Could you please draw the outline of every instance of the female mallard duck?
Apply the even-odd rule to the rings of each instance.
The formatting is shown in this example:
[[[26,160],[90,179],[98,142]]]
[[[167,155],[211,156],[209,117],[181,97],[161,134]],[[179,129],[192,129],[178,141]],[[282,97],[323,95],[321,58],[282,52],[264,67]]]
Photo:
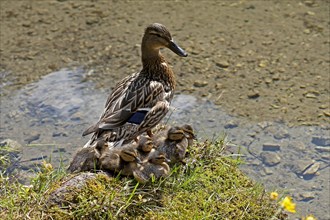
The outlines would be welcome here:
[[[176,44],[173,40],[170,33],[164,25],[155,23],[148,26],[145,30],[141,45],[142,57],[142,70],[125,78],[119,82],[108,98],[105,105],[105,109],[98,122],[83,132],[83,136],[93,133],[92,137],[85,147],[92,146],[96,140],[101,139],[110,142],[114,142],[114,145],[120,145],[131,141],[144,132],[148,132],[151,136],[151,129],[157,125],[166,114],[168,112],[170,103],[173,97],[175,85],[174,74],[172,70],[160,52],[160,48],[168,48],[179,56],[186,57],[187,53]]]
[[[158,151],[162,153],[170,160],[172,165],[173,164],[178,162],[182,162],[185,157],[186,151],[188,147],[192,145],[193,139],[195,139],[193,128],[189,125],[185,125],[180,127],[178,126],[172,127],[168,130],[167,134],[167,138],[166,140],[162,142],[158,142],[157,152]]]
[[[165,156],[164,154],[157,151],[153,151],[150,155],[147,161],[143,162],[138,168],[139,169],[135,169],[133,173],[134,177],[137,181],[141,183],[147,183],[153,175],[156,178],[164,177],[168,175],[170,171],[170,168],[166,162],[170,162],[169,161]]]

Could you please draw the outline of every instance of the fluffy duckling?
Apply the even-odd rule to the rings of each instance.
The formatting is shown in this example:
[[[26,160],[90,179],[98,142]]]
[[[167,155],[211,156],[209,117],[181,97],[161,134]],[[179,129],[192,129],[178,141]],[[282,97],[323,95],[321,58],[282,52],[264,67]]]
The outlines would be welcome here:
[[[171,164],[177,163],[178,162],[182,162],[185,157],[187,148],[192,145],[193,140],[195,137],[193,132],[193,128],[189,125],[185,125],[181,127],[176,126],[169,129],[167,135],[167,139],[161,143],[159,145],[157,149],[157,150],[162,153],[166,155],[165,156],[171,160]]]
[[[139,158],[143,161],[147,158],[151,151],[154,150],[154,147],[152,139],[148,136],[140,136],[137,148],[139,156]]]
[[[94,148],[82,148],[77,151],[72,160],[70,163],[69,168],[68,166],[67,171],[71,173],[75,172],[79,172],[95,170],[99,168],[98,154],[96,153]]]
[[[103,150],[99,150],[100,157],[99,158],[100,169],[104,170],[108,170],[116,172],[122,172],[126,165],[130,163],[135,161],[140,162],[136,148],[138,146],[134,143],[131,144],[127,144],[119,148],[113,148],[105,147],[101,149]],[[132,172],[125,171],[125,173],[130,173]],[[99,145],[98,143],[97,146]]]
[[[134,171],[138,169],[139,169],[139,164],[141,164],[141,161],[137,152],[136,149],[128,148],[130,149],[124,149],[120,152],[120,156],[123,161],[122,166],[121,165],[122,169],[120,171],[121,174],[127,176],[132,176]]]
[[[165,157],[165,155],[164,154],[157,151],[153,151],[149,157],[147,161],[143,162],[133,173],[134,177],[138,182],[143,183],[147,183],[152,177],[153,176],[156,178],[164,177],[168,175],[170,171],[170,168],[166,162],[170,161]]]

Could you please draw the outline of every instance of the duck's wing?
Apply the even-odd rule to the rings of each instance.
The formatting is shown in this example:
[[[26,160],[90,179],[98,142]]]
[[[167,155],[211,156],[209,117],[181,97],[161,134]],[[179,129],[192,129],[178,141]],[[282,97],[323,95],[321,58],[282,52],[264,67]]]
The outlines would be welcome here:
[[[99,122],[95,125],[86,130],[83,135],[86,135],[98,131],[99,129],[106,130],[112,130],[121,126],[128,122],[131,117],[139,110],[151,108],[156,102],[164,99],[164,97],[168,96],[164,89],[163,85],[159,82],[150,80],[149,78],[142,77],[138,74],[134,74],[128,77],[127,77],[119,83],[110,95],[107,100],[104,111],[100,118]]]

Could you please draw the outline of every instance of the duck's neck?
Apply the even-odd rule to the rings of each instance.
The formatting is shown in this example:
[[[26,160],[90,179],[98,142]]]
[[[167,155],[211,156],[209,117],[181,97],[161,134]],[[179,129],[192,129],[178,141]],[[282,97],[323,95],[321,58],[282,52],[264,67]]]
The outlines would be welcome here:
[[[142,44],[142,60],[143,68],[141,72],[141,73],[145,74],[149,78],[151,78],[155,80],[169,83],[172,88],[172,90],[175,86],[174,74],[172,70],[169,66],[164,57],[163,57],[158,49],[149,48]]]

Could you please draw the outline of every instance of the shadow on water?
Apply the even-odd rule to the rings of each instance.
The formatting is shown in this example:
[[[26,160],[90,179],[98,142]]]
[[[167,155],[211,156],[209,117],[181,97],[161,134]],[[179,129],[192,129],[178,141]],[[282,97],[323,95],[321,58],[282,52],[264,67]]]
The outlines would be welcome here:
[[[330,171],[329,165],[330,153],[330,141],[329,128],[307,126],[289,127],[282,123],[272,122],[263,122],[259,123],[249,122],[229,115],[211,102],[187,95],[176,95],[172,105],[174,109],[165,120],[179,124],[187,123],[192,124],[196,131],[199,139],[215,140],[226,135],[230,143],[229,150],[234,153],[240,152],[245,162],[240,168],[254,179],[265,184],[268,189],[276,189],[288,192],[301,204],[297,206],[299,213],[319,212],[320,216],[329,216],[328,212]],[[24,88],[9,95],[1,97],[1,122],[0,139],[14,139],[23,145],[20,169],[27,170],[33,167],[35,162],[47,158],[57,165],[61,162],[68,164],[75,151],[87,141],[88,137],[81,136],[84,129],[97,120],[102,111],[109,91],[95,89],[93,84],[84,80],[86,74],[84,70],[79,68],[72,70],[65,69],[45,76],[38,82],[28,85]]]

